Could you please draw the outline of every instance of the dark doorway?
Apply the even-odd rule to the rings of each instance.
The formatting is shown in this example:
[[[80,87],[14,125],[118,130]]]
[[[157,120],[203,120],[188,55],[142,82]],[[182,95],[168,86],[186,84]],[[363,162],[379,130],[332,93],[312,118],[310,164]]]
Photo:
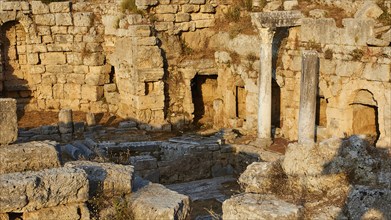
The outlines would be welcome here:
[[[328,101],[323,96],[319,96],[317,97],[316,108],[316,117],[315,122],[317,126],[326,127],[327,125],[327,117],[326,113],[327,105]]]
[[[208,124],[212,125],[214,113],[213,108],[213,100],[214,102],[217,86],[217,75],[199,75],[197,74],[191,81],[192,98],[194,106],[194,118],[193,123],[197,126],[208,125]]]
[[[18,109],[23,109],[25,105],[29,102],[32,97],[32,93],[30,90],[27,80],[27,65],[26,42],[26,34],[21,24],[14,21],[12,22],[8,22],[3,25],[0,30],[1,60],[2,67],[0,71],[0,80],[2,85],[0,87],[0,97],[14,98],[17,99]]]
[[[236,86],[236,94],[235,98],[236,108],[236,117],[242,119],[246,120],[246,92],[244,86]]]
[[[280,88],[278,84],[275,79],[272,79],[272,113],[271,111],[272,117],[272,126],[276,127],[277,128],[281,128],[281,93]]]

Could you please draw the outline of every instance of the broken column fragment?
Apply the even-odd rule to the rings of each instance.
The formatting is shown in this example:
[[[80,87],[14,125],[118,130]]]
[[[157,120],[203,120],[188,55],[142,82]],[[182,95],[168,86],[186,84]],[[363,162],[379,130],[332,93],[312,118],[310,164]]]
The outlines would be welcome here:
[[[73,125],[72,110],[70,109],[61,109],[59,113],[59,130],[61,134],[68,134],[73,132]]]
[[[302,70],[301,74],[300,95],[299,125],[299,130],[298,139],[299,143],[313,143],[315,139],[315,127],[316,105],[316,100],[318,87],[319,65],[319,60],[318,55],[316,51],[304,51],[302,55]]]
[[[15,99],[7,98],[1,98],[0,101],[0,145],[6,145],[11,143],[17,140],[18,132],[17,122],[16,105],[16,101]]]

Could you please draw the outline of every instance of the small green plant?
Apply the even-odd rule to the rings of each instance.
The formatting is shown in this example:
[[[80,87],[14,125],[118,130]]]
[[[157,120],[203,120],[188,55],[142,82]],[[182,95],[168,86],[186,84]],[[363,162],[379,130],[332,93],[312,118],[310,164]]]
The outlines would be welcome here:
[[[363,58],[364,52],[360,49],[355,49],[349,54],[352,56],[352,60],[358,61],[361,60],[362,56]]]
[[[305,49],[308,50],[316,50],[317,52],[321,52],[322,48],[321,49],[321,44],[319,43],[314,42],[316,41],[311,40],[306,44]]]
[[[325,60],[326,59],[332,59],[333,57],[333,51],[331,49],[327,49],[324,53]]]
[[[188,46],[188,44],[183,40],[181,40],[181,44],[182,54],[185,55],[190,55],[194,52],[192,48]]]
[[[121,10],[123,13],[127,12],[141,14],[145,13],[143,11],[138,9],[136,4],[135,1],[136,0],[122,0],[121,4],[120,5]]]
[[[246,68],[248,71],[252,71],[254,70],[253,65],[256,60],[258,60],[258,59],[254,53],[249,53],[248,55],[247,53],[246,60],[247,58]]]
[[[240,20],[241,16],[241,10],[239,6],[233,6],[228,9],[227,13],[225,13],[225,18],[230,22],[238,22]]]
[[[113,25],[113,28],[118,29],[119,29],[120,18],[116,18],[116,19]]]
[[[378,0],[377,3],[377,4],[383,11],[383,13],[379,16],[378,20],[382,23],[384,24],[382,25],[391,25],[391,13],[389,13],[389,11],[384,0]]]

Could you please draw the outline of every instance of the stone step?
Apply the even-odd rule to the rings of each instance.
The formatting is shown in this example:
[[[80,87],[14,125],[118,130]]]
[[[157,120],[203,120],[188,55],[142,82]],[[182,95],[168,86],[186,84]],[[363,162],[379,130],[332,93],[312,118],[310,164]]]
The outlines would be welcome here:
[[[127,194],[131,193],[134,176],[133,175],[134,170],[133,166],[127,165],[122,165],[110,163],[100,163],[88,161],[73,161],[65,163],[65,167],[70,167],[83,169],[87,174],[88,179],[90,184],[90,196],[94,196],[103,193],[107,195],[118,195]]]
[[[0,213],[13,212],[21,212],[32,211],[44,208],[57,206],[62,204],[75,203],[83,203],[87,201],[89,188],[88,183],[87,176],[84,170],[75,168],[57,168],[53,169],[32,172],[14,173],[0,175]]]
[[[35,141],[26,143],[19,144],[9,145],[0,149],[0,174],[16,172],[29,171],[36,171],[49,168],[53,168],[61,166],[61,164],[56,142],[44,141]]]
[[[184,220],[189,215],[190,209],[190,202],[189,197],[178,193],[168,189],[161,185],[152,183],[140,189],[136,192],[132,193],[127,199],[129,206],[135,220],[154,219],[171,219]]]
[[[227,200],[223,204],[223,219],[231,220],[232,219],[257,219],[280,220],[288,220],[301,219],[302,207],[284,201],[279,199],[272,195],[243,193],[243,194],[236,195]]]

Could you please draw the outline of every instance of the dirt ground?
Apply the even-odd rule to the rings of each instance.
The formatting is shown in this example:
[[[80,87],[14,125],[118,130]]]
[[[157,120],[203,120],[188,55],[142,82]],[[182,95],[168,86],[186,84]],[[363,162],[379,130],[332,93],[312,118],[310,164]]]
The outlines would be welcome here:
[[[26,129],[45,125],[58,124],[58,112],[44,111],[33,111],[31,112],[18,112],[18,127],[21,128],[26,128]],[[101,125],[106,126],[114,126],[114,127],[118,126],[119,122],[124,121],[125,120],[121,118],[107,113],[100,113],[96,115],[96,122]],[[86,121],[86,113],[78,111],[73,111],[73,119],[75,122]]]

